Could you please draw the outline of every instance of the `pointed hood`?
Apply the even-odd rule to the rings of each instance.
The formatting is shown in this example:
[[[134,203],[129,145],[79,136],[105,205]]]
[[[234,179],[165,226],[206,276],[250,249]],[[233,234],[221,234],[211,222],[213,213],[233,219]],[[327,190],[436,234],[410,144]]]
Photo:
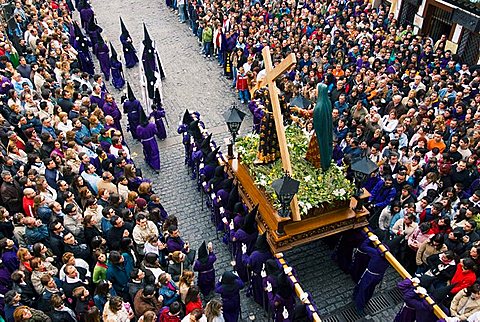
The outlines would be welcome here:
[[[186,125],[188,125],[194,121],[193,118],[190,113],[188,109],[186,109],[183,116],[182,123]]]
[[[202,134],[199,127],[199,122],[200,121],[196,120],[192,122],[191,122],[188,127],[188,132],[194,139],[196,141],[200,140],[202,138]]]
[[[140,120],[139,124],[143,125],[141,126],[146,126],[148,123],[148,119],[143,109],[144,108],[140,108],[140,117],[139,122]]]
[[[235,207],[235,204],[240,200],[239,196],[238,185],[234,185],[230,192],[227,206],[228,210],[233,211]]]
[[[210,133],[202,142],[200,146],[200,149],[205,155],[209,153],[211,150],[210,144],[212,136],[212,133]]]
[[[225,291],[228,293],[230,293],[234,291],[236,287],[235,286],[235,282],[238,277],[234,273],[230,271],[225,271],[227,272],[224,272],[221,278],[221,283],[224,290]]]
[[[243,227],[241,228],[248,234],[252,234],[256,232],[257,232],[256,220],[256,216],[258,212],[258,208],[259,206],[258,204],[246,215]]]
[[[109,44],[110,46],[111,60],[118,61],[118,58],[117,53],[111,42]]]
[[[153,44],[152,39],[151,39],[146,26],[144,22],[143,24],[144,32],[144,38],[143,43],[145,47],[145,48],[149,48],[153,49]]]
[[[293,296],[293,290],[292,285],[284,271],[282,271],[278,274],[277,279],[277,294],[281,296],[283,299],[287,299]]]
[[[89,21],[87,27],[88,31],[95,31],[98,27],[97,23],[96,22],[95,16],[92,16]]]
[[[157,67],[160,74],[161,79],[165,79],[165,73],[163,69],[162,63],[159,56],[158,52],[155,52]]]
[[[217,147],[217,148],[209,153],[205,159],[205,164],[216,165],[218,164],[217,155],[220,149],[220,147]]]
[[[264,233],[258,236],[256,241],[254,249],[257,251],[262,252],[266,252],[270,250],[269,243],[268,245],[267,238],[267,234],[265,231]]]
[[[198,250],[198,256],[197,258],[200,263],[205,264],[207,263],[208,259],[208,251],[206,246],[206,242],[204,240]]]
[[[81,29],[77,23],[76,21],[73,21],[74,30],[74,34],[76,38],[81,38],[85,36],[83,34],[81,30]],[[90,21],[94,19],[92,17],[92,19]],[[77,39],[79,40],[81,39]]]
[[[154,98],[153,102],[158,108],[162,106],[162,104],[160,92],[158,87],[156,88],[155,89]]]
[[[103,46],[105,43],[105,41],[101,35],[102,34],[98,34],[97,43],[99,46]]]
[[[121,35],[128,36],[130,36],[128,31],[121,17],[120,17],[121,33]]]
[[[127,83],[127,95],[129,100],[132,101],[136,100],[136,98],[130,85],[128,81]]]

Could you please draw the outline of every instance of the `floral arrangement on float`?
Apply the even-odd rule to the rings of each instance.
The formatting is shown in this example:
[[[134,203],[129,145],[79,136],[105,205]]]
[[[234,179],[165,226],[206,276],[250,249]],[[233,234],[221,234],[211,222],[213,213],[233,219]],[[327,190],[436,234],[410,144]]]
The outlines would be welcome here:
[[[309,139],[301,129],[295,125],[290,125],[285,127],[285,132],[289,150],[293,173],[292,177],[300,182],[300,186],[297,195],[300,210],[302,217],[316,216],[325,213],[341,208],[349,207],[350,200],[355,190],[355,186],[345,176],[345,168],[334,164],[326,171],[313,167],[309,162],[305,160],[305,155],[308,147]],[[281,159],[266,165],[259,165],[255,164],[259,139],[259,134],[249,134],[245,136],[237,138],[235,145],[239,156],[240,162],[249,169],[250,175],[258,188],[264,191],[267,197],[277,209],[280,209],[280,203],[271,185],[273,181],[281,177],[283,173]]]

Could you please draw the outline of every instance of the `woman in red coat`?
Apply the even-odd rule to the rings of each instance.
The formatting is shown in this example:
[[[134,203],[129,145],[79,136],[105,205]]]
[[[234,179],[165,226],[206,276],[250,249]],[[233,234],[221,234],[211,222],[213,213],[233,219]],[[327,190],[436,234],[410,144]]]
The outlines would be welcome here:
[[[199,309],[203,311],[203,306],[201,300],[199,296],[200,291],[198,286],[196,285],[190,287],[185,298],[186,310],[186,315],[187,315],[191,312],[196,309]]]
[[[457,268],[455,273],[451,281],[451,285],[454,286],[450,292],[452,294],[456,294],[461,290],[468,287],[472,286],[476,280],[476,276],[474,271],[475,265],[474,261],[468,258],[461,259],[459,264],[457,264]]]

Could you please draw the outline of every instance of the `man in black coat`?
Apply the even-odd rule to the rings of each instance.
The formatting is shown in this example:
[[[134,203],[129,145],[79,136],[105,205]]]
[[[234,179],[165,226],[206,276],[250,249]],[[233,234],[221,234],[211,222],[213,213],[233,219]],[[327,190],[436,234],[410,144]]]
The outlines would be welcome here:
[[[120,243],[123,238],[128,237],[132,234],[133,228],[130,223],[125,223],[121,217],[114,215],[110,220],[111,225],[112,223],[112,228],[108,231],[106,240],[110,250],[120,250]]]
[[[2,171],[1,175],[3,182],[0,188],[1,197],[3,204],[9,211],[9,212],[13,214],[19,212],[23,212],[22,201],[22,191],[20,185],[14,179],[12,175],[9,171]]]

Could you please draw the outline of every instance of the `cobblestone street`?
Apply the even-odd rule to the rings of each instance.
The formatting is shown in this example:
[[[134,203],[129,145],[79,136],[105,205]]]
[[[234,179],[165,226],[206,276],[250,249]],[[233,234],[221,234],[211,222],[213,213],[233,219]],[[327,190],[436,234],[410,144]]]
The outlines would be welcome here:
[[[126,138],[133,153],[136,154],[135,161],[143,171],[144,177],[150,178],[154,183],[154,189],[161,197],[162,203],[169,214],[174,214],[179,218],[181,234],[196,250],[203,240],[212,241],[218,258],[216,265],[217,277],[230,267],[231,260],[226,247],[217,236],[210,220],[210,213],[202,204],[201,196],[183,163],[184,153],[181,137],[176,133],[178,121],[186,108],[199,111],[208,130],[219,145],[223,145],[223,139],[229,136],[224,120],[223,113],[233,102],[238,101],[229,81],[223,77],[216,60],[208,60],[200,54],[200,48],[196,39],[186,25],[179,22],[176,16],[165,5],[163,1],[144,0],[146,1],[122,0],[100,1],[94,0],[92,4],[97,16],[98,24],[104,29],[103,36],[113,43],[118,53],[122,53],[118,37],[120,32],[119,17],[122,17],[133,39],[135,47],[139,50],[143,35],[142,22],[145,23],[161,57],[167,78],[163,84],[164,105],[169,123],[168,138],[159,144],[161,164],[161,172],[157,174],[150,170],[144,162],[141,145],[133,141],[129,133]],[[345,309],[351,302],[351,296],[354,285],[348,276],[337,270],[330,257],[331,252],[323,242],[319,241],[285,253],[285,258],[297,271],[301,282],[313,295],[319,309],[319,314],[329,321],[345,321],[334,315]],[[247,320],[250,313],[254,313],[257,321],[267,321],[260,307],[242,294],[242,317]],[[388,302],[390,309],[370,312],[375,313],[365,317],[364,321],[391,321],[399,306]],[[126,80],[130,82],[137,98],[141,98],[139,83],[139,68],[125,70]],[[391,291],[399,275],[391,271],[380,287],[380,294]],[[251,125],[251,116],[248,112],[241,135],[247,133]],[[121,93],[109,87],[119,104]],[[243,105],[242,109],[247,113],[247,108]]]

